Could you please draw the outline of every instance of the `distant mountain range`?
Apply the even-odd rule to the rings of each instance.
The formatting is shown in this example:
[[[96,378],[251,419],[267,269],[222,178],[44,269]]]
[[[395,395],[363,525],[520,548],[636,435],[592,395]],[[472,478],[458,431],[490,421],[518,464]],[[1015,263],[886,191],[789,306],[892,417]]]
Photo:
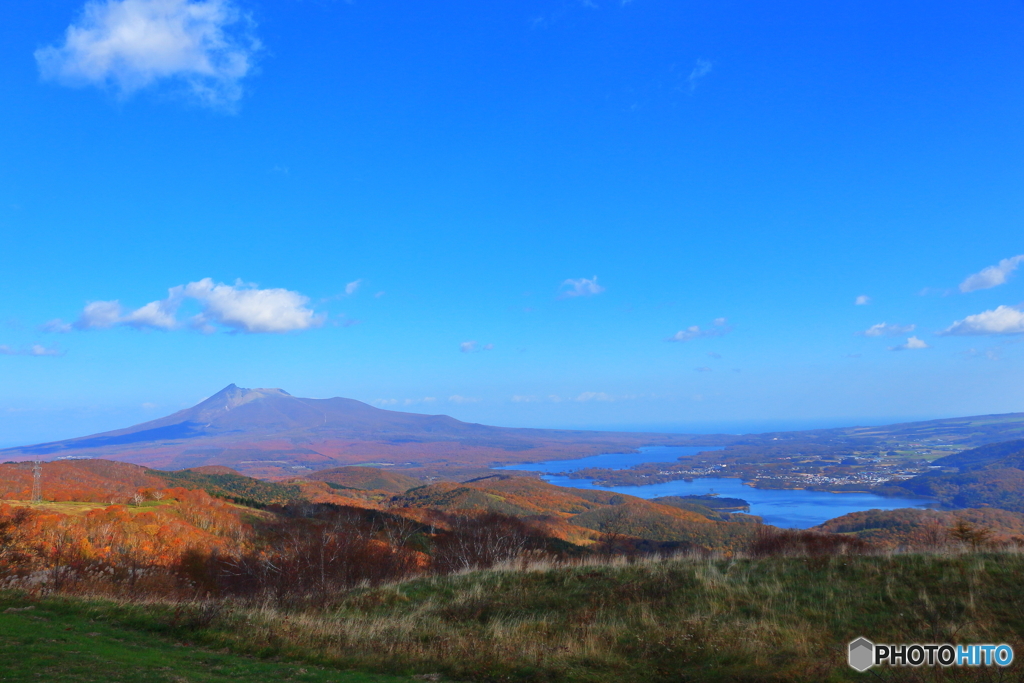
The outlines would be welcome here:
[[[706,435],[507,428],[462,422],[446,415],[428,415],[386,410],[347,398],[313,399],[296,397],[280,389],[244,389],[232,384],[195,406],[153,421],[122,429],[61,441],[0,450],[0,462],[34,459],[104,458],[168,471],[217,465],[230,467],[249,476],[278,479],[350,465],[392,466],[416,477],[462,479],[480,476],[491,466],[583,457],[602,453],[629,452],[643,446],[722,446],[746,453],[753,462],[791,458],[818,451],[921,450],[935,454],[1024,438],[1024,413],[955,418],[871,427],[855,427],[740,435]]]
[[[604,452],[629,451],[643,445],[717,445],[723,437],[508,428],[462,422],[444,415],[427,415],[379,409],[356,400],[343,398],[313,399],[296,397],[280,389],[244,389],[232,384],[195,406],[153,421],[122,429],[61,441],[0,450],[0,460],[53,459],[84,457],[103,458],[168,470],[223,464],[251,476],[274,477],[347,465],[391,463],[406,467],[433,465],[486,467],[496,463],[518,463],[585,456]]]

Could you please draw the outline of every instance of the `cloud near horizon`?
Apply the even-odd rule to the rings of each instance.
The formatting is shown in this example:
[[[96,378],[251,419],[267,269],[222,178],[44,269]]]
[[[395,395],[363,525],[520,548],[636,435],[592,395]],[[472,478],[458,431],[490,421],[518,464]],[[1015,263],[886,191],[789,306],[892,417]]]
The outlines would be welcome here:
[[[159,82],[170,81],[182,86],[189,96],[204,105],[216,108],[232,108],[243,95],[241,80],[252,72],[255,55],[262,47],[253,33],[253,21],[228,0],[92,0],[85,4],[80,17],[66,29],[63,44],[40,48],[34,53],[42,78],[73,86],[113,87],[123,98]]]
[[[1019,255],[1002,260],[996,265],[987,267],[980,271],[967,277],[959,286],[961,293],[967,293],[992,288],[1006,283],[1009,277],[1024,260],[1024,255]]]
[[[896,336],[912,332],[917,326],[913,324],[907,325],[888,324],[884,322],[876,324],[861,332],[857,333],[862,336],[874,337],[885,336]]]
[[[702,329],[698,326],[694,325],[679,331],[667,339],[667,341],[674,342],[686,342],[701,338],[716,337],[725,335],[733,330],[727,323],[727,319],[723,317],[714,319],[712,328]]]
[[[605,392],[581,392],[574,400],[578,402],[602,401],[609,402],[615,399]]]
[[[135,310],[126,311],[118,300],[89,302],[84,308],[78,319],[70,324],[58,319],[50,321],[43,326],[44,330],[55,332],[68,332],[72,330],[108,329],[117,326],[168,331],[186,326],[177,318],[179,308],[185,300],[195,300],[202,310],[188,320],[187,327],[205,332],[215,332],[218,326],[228,328],[233,331],[251,333],[279,333],[302,330],[320,326],[326,318],[307,307],[308,297],[286,289],[260,289],[256,286],[238,281],[233,285],[215,284],[210,277],[198,281],[170,288],[166,299],[151,302]]]
[[[904,344],[894,346],[889,348],[890,351],[895,351],[914,350],[930,348],[930,347],[927,343],[915,336],[910,336]]]
[[[949,327],[938,333],[944,336],[998,335],[1024,334],[1024,305],[1014,306],[1000,305],[995,309],[968,316],[961,320],[955,322]]]
[[[0,355],[21,355],[41,357],[52,357],[63,356],[64,353],[56,349],[46,347],[39,344],[34,344],[27,348],[18,349],[5,345],[0,345]]]

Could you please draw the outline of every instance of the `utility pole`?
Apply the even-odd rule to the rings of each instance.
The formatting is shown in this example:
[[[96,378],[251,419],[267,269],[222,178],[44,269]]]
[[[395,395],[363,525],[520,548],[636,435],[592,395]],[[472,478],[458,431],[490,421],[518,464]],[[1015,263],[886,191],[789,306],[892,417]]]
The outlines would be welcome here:
[[[38,503],[42,502],[41,479],[41,463],[39,459],[36,459],[33,464],[33,480],[32,495],[31,499],[32,503]]]

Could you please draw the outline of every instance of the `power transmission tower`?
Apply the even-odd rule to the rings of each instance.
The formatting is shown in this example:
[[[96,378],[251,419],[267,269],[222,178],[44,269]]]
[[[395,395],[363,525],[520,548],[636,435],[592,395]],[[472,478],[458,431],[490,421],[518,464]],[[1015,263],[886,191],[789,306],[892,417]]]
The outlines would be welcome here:
[[[33,462],[33,480],[32,497],[31,499],[32,503],[38,503],[42,502],[41,479],[41,463],[38,459]]]

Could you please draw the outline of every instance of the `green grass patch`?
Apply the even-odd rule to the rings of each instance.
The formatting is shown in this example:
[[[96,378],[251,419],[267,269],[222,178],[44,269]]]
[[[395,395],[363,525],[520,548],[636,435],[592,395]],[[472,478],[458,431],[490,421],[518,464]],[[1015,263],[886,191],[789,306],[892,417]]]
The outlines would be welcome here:
[[[183,632],[169,625],[174,613],[163,606],[125,606],[109,603],[56,598],[33,602],[10,594],[0,594],[0,682],[59,681],[64,683],[205,683],[288,681],[299,683],[400,683],[409,679],[320,667],[304,663],[265,660],[224,651],[214,651],[160,636],[158,632]]]
[[[512,683],[665,683],[682,681],[773,682],[885,680],[889,682],[1024,681],[1024,555],[1013,552],[968,554],[910,554],[747,559],[699,558],[486,570],[451,576],[419,578],[382,587],[357,589],[346,594],[313,596],[302,604],[215,602],[139,604],[54,598],[35,603],[13,598],[0,605],[1,658],[13,651],[26,652],[21,681],[38,671],[60,673],[59,680],[130,680],[94,672],[112,665],[119,676],[143,662],[154,682],[164,666],[178,666],[188,681],[232,680],[211,667],[281,667],[264,673],[250,668],[249,680],[369,680],[333,678],[316,666],[404,675],[441,673],[455,680]],[[846,643],[861,635],[879,643],[1009,643],[1020,660],[1008,669],[903,667],[857,674],[846,665]],[[81,665],[93,678],[74,678],[50,667],[71,666],[56,654],[73,651],[83,658]],[[18,619],[18,641],[9,636],[5,619]],[[3,613],[2,605],[37,607],[23,612]],[[175,639],[196,647],[175,648]]]

